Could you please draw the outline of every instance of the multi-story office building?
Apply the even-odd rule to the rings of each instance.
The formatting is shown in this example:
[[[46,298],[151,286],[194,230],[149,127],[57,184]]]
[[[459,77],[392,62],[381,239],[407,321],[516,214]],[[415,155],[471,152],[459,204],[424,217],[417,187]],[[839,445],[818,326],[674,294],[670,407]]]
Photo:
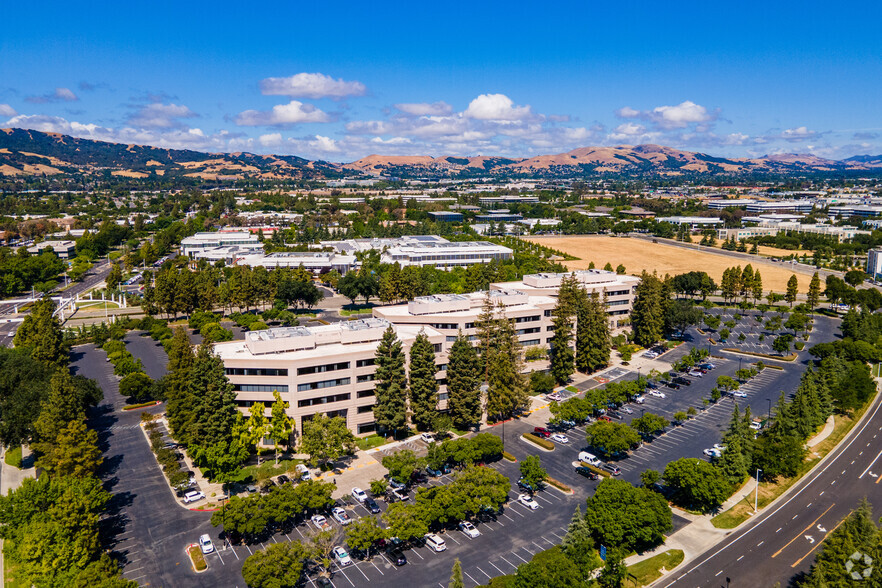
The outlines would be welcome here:
[[[870,249],[868,252],[868,256],[866,273],[873,277],[874,280],[877,280],[879,275],[882,274],[882,249]]]
[[[320,414],[344,417],[349,428],[356,434],[366,434],[375,430],[372,408],[375,403],[374,381],[376,349],[390,323],[377,317],[316,327],[284,327],[246,333],[244,340],[216,343],[214,349],[224,363],[225,373],[234,386],[240,410],[247,411],[255,401],[265,403],[268,415],[276,390],[289,405],[288,415],[294,419],[297,431],[302,431],[302,422]],[[420,332],[425,333],[435,348],[439,382],[442,386],[439,396],[442,408],[446,401],[445,375],[447,356],[444,350],[445,336],[435,329],[422,325],[397,324],[393,327],[407,355],[414,340]]]
[[[662,217],[655,219],[659,222],[665,222],[681,226],[685,226],[690,230],[713,228],[724,225],[725,221],[719,218],[715,217],[676,216],[670,217]]]
[[[510,248],[484,241],[452,242],[436,235],[421,235],[396,238],[352,239],[341,241],[327,241],[320,244],[324,247],[332,247],[340,253],[353,254],[360,251],[375,250],[381,252],[381,263],[398,263],[402,266],[412,265],[419,266],[432,266],[444,269],[460,266],[465,267],[477,264],[487,263],[493,260],[507,260],[512,258],[513,252]]]
[[[446,294],[418,297],[406,304],[373,308],[373,315],[398,326],[427,327],[444,334],[445,352],[461,332],[474,342],[477,338],[477,326],[488,292],[477,292],[468,294]],[[523,347],[545,345],[552,336],[551,325],[551,313],[557,301],[549,296],[533,296],[513,289],[493,289],[488,293],[497,312],[514,321],[518,340]]]
[[[251,234],[247,228],[239,231],[205,232],[197,233],[182,240],[181,245],[182,253],[194,258],[195,253],[219,247],[237,246],[243,250],[250,250],[254,252],[263,252],[263,245],[256,234]]]
[[[519,281],[490,284],[492,288],[520,291],[532,297],[550,297],[556,299],[563,278],[571,275],[590,293],[596,293],[605,300],[612,328],[622,327],[628,324],[636,293],[636,288],[640,281],[638,277],[627,275],[618,275],[612,271],[596,270],[578,270],[571,273],[545,273],[526,275]]]

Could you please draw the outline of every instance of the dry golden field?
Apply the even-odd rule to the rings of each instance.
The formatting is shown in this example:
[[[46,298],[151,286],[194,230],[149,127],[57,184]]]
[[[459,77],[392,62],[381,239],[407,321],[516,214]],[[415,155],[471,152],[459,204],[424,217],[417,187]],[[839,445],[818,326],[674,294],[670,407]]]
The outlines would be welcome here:
[[[629,274],[639,275],[643,270],[650,272],[656,271],[660,277],[693,271],[706,271],[718,284],[726,268],[738,265],[743,266],[747,264],[742,260],[721,254],[691,250],[637,238],[590,236],[529,237],[527,240],[559,250],[580,258],[576,261],[562,262],[570,269],[587,269],[592,260],[597,268],[602,268],[608,261],[614,267],[622,263]],[[782,264],[769,262],[761,258],[755,258],[750,262],[754,269],[760,269],[764,290],[783,293],[786,289],[786,284],[792,275],[796,274],[801,292],[806,292],[811,276],[790,271]]]

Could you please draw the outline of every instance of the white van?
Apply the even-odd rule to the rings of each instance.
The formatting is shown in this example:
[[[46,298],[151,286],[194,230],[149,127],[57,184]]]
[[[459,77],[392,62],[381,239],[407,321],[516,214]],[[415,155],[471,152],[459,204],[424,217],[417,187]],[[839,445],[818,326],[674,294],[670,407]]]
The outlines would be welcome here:
[[[579,461],[582,462],[587,463],[592,466],[597,467],[601,467],[601,461],[594,455],[585,451],[581,451],[579,454]]]
[[[427,546],[436,552],[446,551],[446,544],[444,540],[434,533],[430,533],[425,536]]]

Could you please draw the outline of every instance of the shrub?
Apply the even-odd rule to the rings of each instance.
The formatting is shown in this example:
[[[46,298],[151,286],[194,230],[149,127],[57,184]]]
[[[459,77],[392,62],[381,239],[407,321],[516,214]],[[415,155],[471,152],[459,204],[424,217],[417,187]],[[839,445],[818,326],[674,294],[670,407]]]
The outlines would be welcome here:
[[[251,323],[248,327],[249,331],[265,330],[268,329],[268,325],[264,322],[260,320]]]
[[[503,458],[511,462],[516,462],[517,460],[513,455],[509,453],[504,451],[502,454]]]
[[[570,493],[574,491],[570,487],[563,483],[551,477],[546,477],[545,481],[546,481],[553,486],[564,492]]]
[[[549,450],[554,450],[555,447],[553,443],[545,439],[543,439],[530,433],[525,433],[521,436],[525,439],[543,448]]]
[[[553,376],[543,371],[532,371],[530,377],[530,384],[532,392],[537,395],[550,393],[554,388],[554,384],[555,384]]]
[[[212,322],[219,322],[219,318],[215,313],[197,310],[189,317],[188,324],[189,328],[196,330],[200,330],[203,325]]]
[[[804,349],[805,345],[805,343],[801,341],[797,341],[793,344],[797,351],[798,350],[800,351]]]
[[[200,333],[203,337],[204,341],[214,342],[229,341],[233,338],[232,332],[224,328],[218,323],[207,323],[200,329]]]

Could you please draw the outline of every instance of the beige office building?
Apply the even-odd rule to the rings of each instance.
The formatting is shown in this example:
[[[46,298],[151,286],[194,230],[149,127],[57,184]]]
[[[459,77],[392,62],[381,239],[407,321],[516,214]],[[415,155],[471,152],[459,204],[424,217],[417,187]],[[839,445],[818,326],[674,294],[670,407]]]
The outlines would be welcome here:
[[[297,431],[302,431],[302,423],[318,413],[345,418],[350,429],[358,435],[375,431],[372,407],[375,403],[374,380],[376,348],[390,323],[377,317],[316,327],[285,327],[245,333],[245,340],[215,343],[215,350],[224,363],[226,375],[234,385],[239,409],[247,413],[253,402],[265,402],[269,417],[269,408],[274,401],[273,392],[277,390],[289,406],[288,415],[294,419]],[[421,331],[427,335],[435,348],[439,383],[446,384],[444,376],[448,356],[444,352],[444,334],[424,325],[394,325],[394,329],[408,357],[410,346]]]

